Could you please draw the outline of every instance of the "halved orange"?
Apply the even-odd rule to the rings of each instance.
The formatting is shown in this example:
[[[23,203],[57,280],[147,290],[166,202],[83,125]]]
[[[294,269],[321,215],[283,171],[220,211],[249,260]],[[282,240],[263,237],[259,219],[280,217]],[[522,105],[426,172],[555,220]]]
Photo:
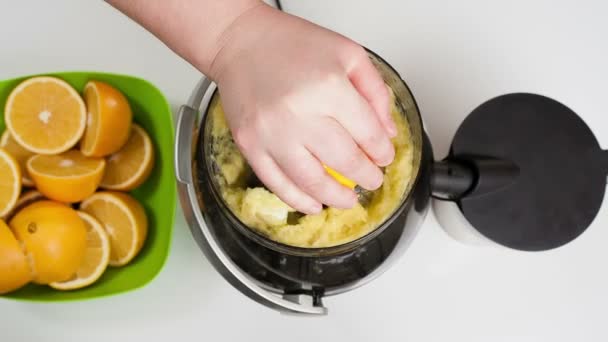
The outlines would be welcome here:
[[[136,188],[146,181],[152,171],[155,159],[153,146],[150,138],[143,128],[134,123],[131,135],[125,146],[119,151],[113,154],[107,158],[106,170],[100,186],[105,189],[114,190],[129,191]]]
[[[109,264],[112,266],[123,266],[130,262],[141,250],[147,237],[148,229],[148,220],[143,206],[136,200],[129,195],[117,192],[99,192],[82,202],[80,209],[94,217],[101,223],[110,237],[111,251]]]
[[[87,247],[84,258],[81,265],[73,276],[67,280],[62,282],[57,282],[49,284],[52,288],[59,290],[71,290],[83,288],[92,284],[98,280],[104,273],[108,265],[110,257],[110,242],[107,234],[100,223],[93,217],[79,210],[78,214],[85,224],[87,231]]]
[[[17,290],[32,280],[32,273],[25,253],[21,246],[9,228],[4,221],[0,220],[0,295]]]
[[[79,202],[91,195],[96,191],[103,176],[105,165],[105,160],[101,158],[93,158],[85,157],[79,150],[73,150],[57,155],[37,155],[29,159],[27,166],[28,172],[33,180],[38,190],[48,198],[61,202],[68,203],[72,203]]]
[[[88,111],[87,123],[84,135],[80,143],[81,152],[86,156],[95,157],[103,157],[116,152],[122,148],[129,138],[132,119],[132,112],[128,101],[124,95],[117,89],[105,83],[97,81],[89,81],[86,85],[84,91],[84,97]]]
[[[28,159],[35,154],[20,145],[11,137],[10,133],[7,129],[0,138],[0,148],[4,149],[15,158],[19,165],[22,173],[22,185],[25,186],[30,187],[34,185],[32,181],[27,174],[25,165]]]
[[[17,239],[22,242],[31,261],[31,266],[34,276],[34,282],[41,284],[47,284],[67,280],[75,273],[81,264],[85,254],[87,243],[87,234],[85,225],[74,209],[64,204],[46,200],[35,202],[18,212],[9,224]]]
[[[21,172],[18,163],[8,152],[1,148],[0,149],[0,217],[3,217],[12,210],[18,200],[21,190]]]
[[[39,191],[35,190],[30,190],[22,193],[13,208],[8,213],[3,216],[0,216],[0,219],[3,219],[8,222],[16,213],[25,207],[37,201],[44,200],[44,196]]]
[[[20,145],[32,152],[40,154],[56,154],[64,152],[75,146],[81,138],[84,132],[86,123],[86,111],[84,102],[78,93],[66,82],[58,78],[41,76],[31,78],[20,83],[10,94],[7,100],[5,110],[5,119],[6,125],[12,136]]]

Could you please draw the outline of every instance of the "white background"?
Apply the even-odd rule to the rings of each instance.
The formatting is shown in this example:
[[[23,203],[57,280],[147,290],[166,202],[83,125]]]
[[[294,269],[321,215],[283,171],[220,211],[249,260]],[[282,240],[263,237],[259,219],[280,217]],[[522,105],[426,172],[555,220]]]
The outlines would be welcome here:
[[[608,341],[608,291],[608,209],[605,204],[596,221],[578,240],[558,250],[536,254],[464,246],[448,238],[430,215],[407,254],[390,270],[374,282],[358,290],[326,300],[331,315],[323,318],[298,318],[282,316],[256,304],[230,287],[209,265],[192,240],[180,212],[177,216],[171,254],[162,273],[148,286],[132,293],[95,301],[66,304],[28,304],[0,299],[0,341],[226,341],[246,340],[263,341]],[[381,54],[402,74],[414,92],[423,113],[438,157],[445,155],[452,135],[464,116],[483,101],[506,92],[522,91],[535,92],[556,98],[580,114],[593,129],[604,148],[608,148],[608,37],[607,2],[600,0],[572,1],[557,0],[361,1],[285,1],[286,10],[343,33]],[[175,108],[184,102],[201,74],[166,49],[159,41],[101,1],[0,1],[0,75],[1,79],[33,73],[69,70],[93,70],[126,73],[144,77],[158,85]]]

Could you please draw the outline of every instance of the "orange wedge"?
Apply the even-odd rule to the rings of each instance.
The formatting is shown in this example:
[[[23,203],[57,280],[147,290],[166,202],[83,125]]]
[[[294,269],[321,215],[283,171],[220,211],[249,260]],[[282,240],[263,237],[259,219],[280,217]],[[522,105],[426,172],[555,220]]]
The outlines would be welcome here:
[[[11,211],[15,205],[19,197],[21,190],[21,172],[17,161],[6,151],[0,148],[0,217],[3,217]]]
[[[80,96],[69,84],[62,80],[54,77],[33,77],[19,84],[10,94],[7,100],[5,110],[5,119],[6,125],[13,139],[29,151],[39,154],[56,154],[64,152],[76,145],[84,133],[86,121],[86,111],[84,102]]]
[[[18,163],[22,172],[22,185],[25,186],[30,187],[34,185],[32,180],[28,177],[25,165],[28,159],[35,154],[20,146],[15,140],[11,138],[9,131],[7,129],[0,138],[0,148],[5,149],[8,153],[12,155]]]
[[[9,228],[4,221],[0,220],[0,294],[11,292],[20,288],[32,280],[32,275],[27,258],[21,246]]]
[[[125,96],[119,91],[113,87],[105,83],[97,81],[91,81],[86,84],[84,91],[84,97],[88,111],[86,129],[80,144],[81,151],[85,156],[94,157],[103,157],[116,152],[126,143],[129,137],[130,133],[132,117],[132,112],[129,104]]]
[[[98,280],[104,273],[108,265],[110,257],[110,242],[107,234],[100,223],[90,215],[80,211],[79,210],[78,214],[85,224],[87,231],[87,246],[84,258],[82,263],[74,275],[68,280],[61,282],[57,282],[49,284],[53,288],[59,290],[71,290],[83,288],[92,284]]]
[[[130,137],[126,144],[121,150],[107,158],[106,170],[100,186],[105,189],[114,190],[129,191],[139,186],[147,180],[153,168],[154,162],[154,152],[151,140],[147,133],[139,126],[134,124],[132,128],[132,132]]]
[[[37,155],[29,159],[27,165],[28,173],[32,178],[38,190],[47,198],[66,203],[73,203],[81,201],[94,193],[102,179],[105,167],[105,160],[101,158],[91,158],[85,157],[79,150],[72,150],[61,154],[49,156],[45,155]]]
[[[148,232],[148,220],[144,209],[139,202],[127,194],[115,192],[98,192],[93,195],[82,203],[80,209],[97,219],[102,225],[109,236],[111,247],[110,260],[109,264],[112,266],[123,266],[129,263],[139,253],[143,246]]]

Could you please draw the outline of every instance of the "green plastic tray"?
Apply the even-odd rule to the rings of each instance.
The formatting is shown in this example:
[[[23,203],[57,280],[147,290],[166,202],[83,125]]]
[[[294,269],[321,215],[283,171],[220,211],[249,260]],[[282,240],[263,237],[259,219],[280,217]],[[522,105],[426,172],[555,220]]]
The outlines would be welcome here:
[[[122,268],[109,267],[100,280],[91,286],[83,289],[66,292],[57,291],[45,286],[30,284],[16,292],[2,296],[10,299],[43,302],[53,302],[91,299],[125,292],[139,288],[152,281],[162,268],[168,256],[172,233],[176,202],[176,188],[173,167],[173,147],[174,126],[170,106],[160,91],[148,81],[131,76],[94,72],[63,72],[44,74],[65,80],[81,93],[87,81],[96,80],[106,82],[123,92],[128,99],[134,114],[134,120],[149,133],[155,146],[156,162],[154,170],[146,183],[131,193],[136,198],[144,205],[149,219],[149,234],[143,249],[133,262]],[[0,81],[0,132],[4,132],[4,105],[11,91],[22,81],[34,75],[8,80]]]

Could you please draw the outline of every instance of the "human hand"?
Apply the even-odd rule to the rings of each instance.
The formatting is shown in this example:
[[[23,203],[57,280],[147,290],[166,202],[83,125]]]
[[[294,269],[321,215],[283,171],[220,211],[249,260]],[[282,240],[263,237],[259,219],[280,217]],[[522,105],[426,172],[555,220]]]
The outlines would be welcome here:
[[[396,128],[390,115],[388,90],[364,49],[354,42],[338,34],[260,3],[249,9],[237,18],[220,36],[218,52],[212,62],[209,73],[219,86],[226,117],[236,143],[258,177],[267,187],[286,203],[298,211],[309,214],[319,212],[322,204],[339,208],[350,208],[357,202],[355,192],[341,185],[326,172],[322,165],[328,166],[354,181],[364,189],[375,190],[381,186],[384,177],[379,167],[391,164],[395,153],[390,138],[396,135]]]

